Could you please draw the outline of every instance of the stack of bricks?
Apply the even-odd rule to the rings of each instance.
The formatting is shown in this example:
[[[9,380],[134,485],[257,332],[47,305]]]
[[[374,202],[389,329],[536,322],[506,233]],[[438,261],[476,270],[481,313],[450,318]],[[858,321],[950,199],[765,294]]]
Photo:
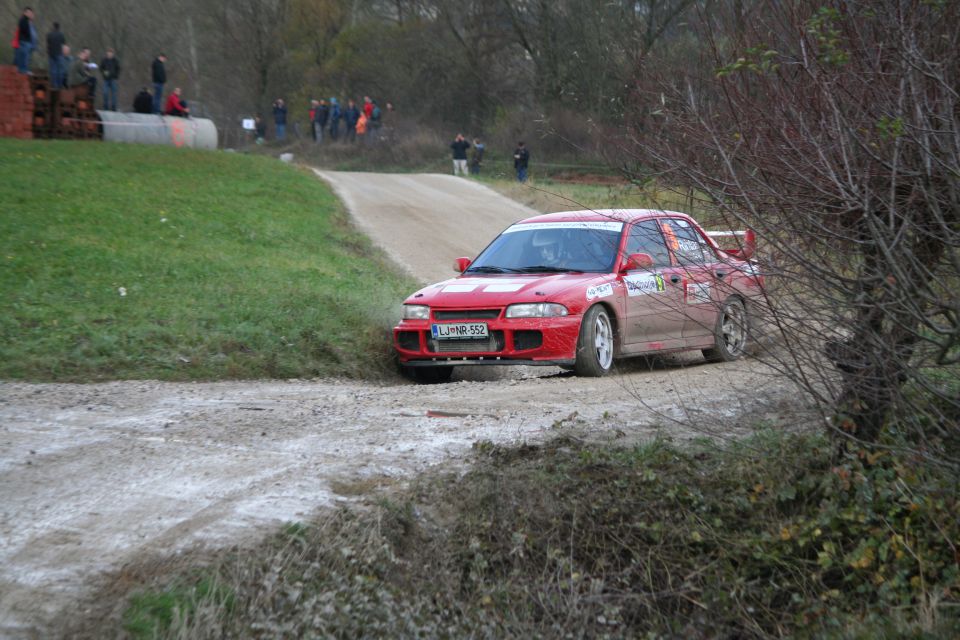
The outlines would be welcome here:
[[[74,88],[54,90],[45,72],[39,71],[30,76],[19,74],[14,66],[0,66],[0,137],[35,138],[102,139],[102,126],[86,87],[82,85]]]
[[[63,138],[88,139],[102,139],[102,129],[99,118],[96,113],[93,100],[88,96],[88,88],[84,85],[69,89],[62,89],[53,93],[53,97],[49,105],[49,112],[51,119],[52,137]]]
[[[27,139],[33,138],[33,126],[34,98],[29,76],[18,73],[16,67],[5,65],[0,67],[0,137],[7,137]]]

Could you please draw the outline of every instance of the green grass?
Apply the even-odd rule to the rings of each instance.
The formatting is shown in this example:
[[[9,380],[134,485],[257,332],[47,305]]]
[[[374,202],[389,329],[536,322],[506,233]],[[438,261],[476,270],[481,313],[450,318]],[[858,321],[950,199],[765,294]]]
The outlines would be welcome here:
[[[133,596],[125,611],[123,625],[125,631],[135,638],[153,638],[158,637],[172,627],[177,626],[195,624],[193,618],[199,605],[209,608],[211,603],[216,603],[217,609],[227,613],[232,609],[234,600],[233,594],[210,578],[200,578],[198,582],[192,586],[181,584],[172,585],[162,591],[146,592]]]
[[[705,224],[712,223],[705,215],[706,210],[701,200],[686,193],[653,185],[642,186],[620,181],[611,176],[583,176],[574,181],[532,177],[526,184],[517,183],[515,179],[492,176],[485,176],[480,179],[492,188],[507,196],[541,212],[549,212],[585,209],[654,208],[680,211],[691,214]]]
[[[285,530],[253,551],[227,555],[205,574],[234,595],[232,608],[213,596],[199,603],[193,620],[153,629],[159,637],[503,637],[702,637],[955,638],[960,630],[960,566],[955,549],[960,530],[955,475],[917,464],[909,456],[851,448],[842,453],[822,435],[787,435],[772,429],[722,448],[710,441],[679,447],[661,440],[630,448],[593,447],[564,436],[543,446],[502,447],[486,442],[477,443],[469,472],[434,473],[421,477],[407,490],[369,501],[364,509],[343,508]],[[166,593],[153,588],[137,598]]]
[[[200,379],[377,375],[390,370],[388,329],[395,320],[400,299],[415,286],[353,229],[330,190],[311,174],[267,158],[225,153],[113,144],[0,140],[3,178],[0,193],[0,379],[84,381],[129,378]]]

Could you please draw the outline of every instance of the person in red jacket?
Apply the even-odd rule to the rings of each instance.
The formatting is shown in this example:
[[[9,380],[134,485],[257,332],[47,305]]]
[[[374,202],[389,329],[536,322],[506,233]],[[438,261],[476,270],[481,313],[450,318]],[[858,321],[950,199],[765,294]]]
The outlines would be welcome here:
[[[189,117],[189,110],[186,101],[181,100],[181,87],[176,87],[173,92],[169,95],[164,112],[167,115],[179,117]]]
[[[364,102],[362,110],[364,115],[366,116],[367,120],[371,119],[374,107],[375,106],[372,100],[368,95],[363,97]]]

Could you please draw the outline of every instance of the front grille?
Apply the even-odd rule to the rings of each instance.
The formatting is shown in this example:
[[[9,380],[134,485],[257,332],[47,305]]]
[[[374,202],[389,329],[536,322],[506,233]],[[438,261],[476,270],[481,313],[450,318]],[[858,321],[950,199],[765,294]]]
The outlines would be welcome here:
[[[503,350],[504,346],[504,336],[503,331],[491,331],[490,336],[486,339],[466,339],[442,340],[428,339],[427,344],[427,350],[431,352],[440,353],[462,352],[481,353],[495,353]]]
[[[519,330],[514,332],[513,337],[515,350],[526,350],[538,348],[542,346],[543,340],[542,332],[537,330]]]
[[[419,332],[413,331],[399,331],[397,338],[399,346],[403,349],[416,351],[420,349]]]
[[[500,315],[500,309],[466,309],[462,310],[434,310],[434,318],[438,320],[482,319],[497,319]]]

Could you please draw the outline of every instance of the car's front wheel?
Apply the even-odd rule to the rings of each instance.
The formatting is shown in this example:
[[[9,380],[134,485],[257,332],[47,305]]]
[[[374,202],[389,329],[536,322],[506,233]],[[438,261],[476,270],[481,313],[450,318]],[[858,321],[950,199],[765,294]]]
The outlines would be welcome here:
[[[418,367],[405,367],[405,374],[414,381],[421,384],[436,384],[448,382],[451,378],[453,370],[453,366],[422,366]]]
[[[714,332],[715,347],[708,349],[703,349],[703,355],[707,360],[715,362],[736,360],[744,355],[749,335],[749,320],[744,302],[736,298],[729,298],[723,304],[720,310]]]
[[[614,334],[612,325],[608,312],[601,305],[595,305],[589,309],[585,315],[581,324],[577,347],[576,358],[574,369],[578,375],[593,377],[597,377],[605,375],[611,371],[613,363],[614,343]]]

